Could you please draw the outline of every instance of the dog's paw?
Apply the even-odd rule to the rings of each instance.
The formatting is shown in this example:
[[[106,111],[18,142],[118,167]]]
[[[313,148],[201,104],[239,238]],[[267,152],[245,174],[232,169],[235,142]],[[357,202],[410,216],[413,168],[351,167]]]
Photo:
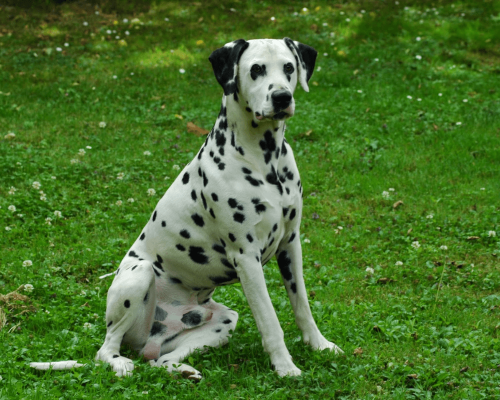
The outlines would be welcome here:
[[[194,368],[186,364],[179,363],[173,362],[167,360],[163,360],[161,358],[156,361],[152,360],[150,361],[150,365],[153,366],[162,367],[167,369],[169,373],[180,372],[184,379],[185,378],[194,381],[199,381],[203,378],[200,372]]]
[[[125,376],[129,376],[133,374],[131,372],[134,368],[134,364],[129,358],[123,357],[118,354],[112,354],[112,352],[101,350],[96,354],[96,361],[102,361],[106,363],[109,363],[111,367],[118,377]]]
[[[291,366],[293,367],[283,368],[276,368],[275,366],[275,370],[280,377],[284,377],[288,376],[292,377],[293,376],[300,376],[301,374],[301,370],[294,365]]]
[[[134,369],[134,365],[132,361],[132,360],[129,359],[121,356],[120,357],[113,359],[110,363],[110,364],[112,368],[115,372],[117,377],[126,376],[131,376],[132,374],[132,370]]]
[[[290,376],[300,376],[301,374],[301,370],[295,366],[293,362],[291,360],[287,361],[288,360],[284,360],[282,361],[278,361],[273,363],[272,365],[277,374],[281,377]]]
[[[314,335],[310,337],[308,337],[304,336],[304,341],[305,343],[310,345],[313,349],[322,351],[323,350],[328,349],[331,351],[335,352],[335,354],[343,354],[343,353],[342,349],[333,343],[324,338],[321,334],[317,334],[319,335]]]

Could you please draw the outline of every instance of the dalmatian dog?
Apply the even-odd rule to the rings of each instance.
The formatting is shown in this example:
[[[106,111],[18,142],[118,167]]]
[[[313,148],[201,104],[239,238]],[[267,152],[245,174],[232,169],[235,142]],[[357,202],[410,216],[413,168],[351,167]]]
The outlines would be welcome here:
[[[299,229],[302,205],[302,185],[291,148],[285,139],[285,120],[295,112],[294,90],[299,83],[308,92],[308,82],[313,72],[317,53],[313,48],[287,38],[280,40],[236,40],[213,52],[209,58],[217,80],[224,90],[221,109],[214,126],[195,158],[186,166],[159,202],[143,230],[120,264],[108,293],[106,315],[107,335],[95,359],[110,364],[118,376],[128,375],[134,368],[133,361],[119,354],[121,343],[127,343],[150,361],[151,366],[164,367],[170,372],[177,371],[194,380],[202,379],[200,372],[181,361],[197,349],[225,345],[238,322],[238,312],[214,301],[212,297],[217,286],[240,282],[262,338],[262,344],[279,376],[296,376],[302,373],[294,364],[284,341],[284,335],[271,301],[264,278],[263,266],[275,255],[304,342],[318,350],[329,349],[337,353],[342,351],[320,333],[311,313],[304,283]],[[32,367],[62,369],[78,366],[75,361],[50,363],[32,363]]]

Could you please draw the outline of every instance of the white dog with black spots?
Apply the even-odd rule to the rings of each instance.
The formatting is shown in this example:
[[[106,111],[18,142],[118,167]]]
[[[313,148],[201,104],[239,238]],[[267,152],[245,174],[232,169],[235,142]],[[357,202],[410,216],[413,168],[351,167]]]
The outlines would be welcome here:
[[[275,369],[280,376],[298,376],[302,372],[295,366],[284,341],[284,336],[265,283],[263,266],[275,255],[304,342],[318,350],[329,349],[337,353],[342,351],[321,334],[312,316],[303,277],[301,244],[299,231],[302,206],[302,185],[291,148],[285,139],[285,120],[295,113],[293,93],[299,83],[306,92],[314,68],[317,52],[311,47],[286,38],[282,40],[236,40],[213,52],[209,58],[218,81],[224,90],[220,113],[212,130],[196,156],[184,169],[159,202],[150,219],[120,264],[108,293],[106,315],[107,335],[95,359],[110,364],[118,376],[129,374],[134,368],[132,361],[120,355],[120,344],[127,343],[150,361],[151,366],[165,367],[169,372],[179,371],[191,379],[201,380],[200,371],[180,362],[197,349],[225,345],[237,325],[238,313],[214,301],[212,297],[217,286],[240,282],[260,332],[264,349],[269,355]],[[48,363],[31,363],[37,369],[64,369],[81,365],[73,361]]]

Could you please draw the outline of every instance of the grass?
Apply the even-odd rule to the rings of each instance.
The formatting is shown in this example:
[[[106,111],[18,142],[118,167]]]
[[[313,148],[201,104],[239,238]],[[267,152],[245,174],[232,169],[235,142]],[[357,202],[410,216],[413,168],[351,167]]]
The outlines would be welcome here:
[[[367,1],[332,3],[328,2],[147,2],[137,11],[116,1],[103,2],[101,8],[81,2],[27,9],[2,6],[0,12],[0,291],[5,296],[26,283],[34,287],[0,299],[0,399],[107,398],[322,399],[500,399],[500,262],[500,99],[498,87],[500,68],[500,5],[495,1],[413,2],[400,0],[399,4]],[[227,347],[192,355],[188,361],[206,377],[197,385],[155,368],[125,349],[137,364],[133,376],[119,379],[105,366],[93,366],[92,361],[105,336],[105,297],[111,280],[97,277],[113,271],[150,216],[156,203],[182,168],[193,157],[205,139],[186,132],[187,121],[209,130],[218,113],[221,94],[207,59],[211,52],[232,39],[287,36],[317,48],[319,55],[309,92],[296,91],[297,115],[288,122],[287,138],[293,147],[304,187],[304,215],[302,225],[305,277],[313,313],[323,334],[345,350],[345,356],[314,352],[303,345],[274,260],[265,266],[266,280],[295,363],[304,372],[298,379],[280,379],[273,372],[240,286],[218,288],[215,298],[241,313],[237,331]],[[91,364],[79,370],[39,372],[28,368],[28,362],[74,359]]]

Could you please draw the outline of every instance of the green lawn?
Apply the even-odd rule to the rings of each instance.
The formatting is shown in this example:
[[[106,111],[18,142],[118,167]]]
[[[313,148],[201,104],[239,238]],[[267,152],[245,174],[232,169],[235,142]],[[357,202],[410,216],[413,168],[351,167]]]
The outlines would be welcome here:
[[[148,2],[108,0],[98,7],[79,1],[52,7],[47,0],[31,10],[0,5],[0,293],[5,296],[19,288],[18,294],[0,298],[0,399],[104,399],[127,398],[213,399],[500,399],[500,3],[496,1],[398,1],[305,2],[255,1]],[[230,40],[287,36],[316,48],[319,54],[309,93],[296,90],[297,113],[287,124],[287,141],[293,146],[304,189],[302,232],[305,278],[313,314],[323,334],[346,351],[344,356],[315,352],[302,344],[275,260],[264,266],[267,284],[295,363],[303,372],[300,378],[280,378],[274,374],[240,285],[218,288],[215,299],[240,312],[239,325],[228,346],[191,356],[188,362],[203,373],[205,379],[196,385],[148,364],[128,350],[123,351],[137,363],[132,377],[118,378],[105,365],[94,366],[92,361],[105,336],[105,298],[112,278],[97,278],[114,270],[143,227],[161,196],[205,140],[186,131],[188,121],[210,130],[219,110],[222,93],[207,59],[211,52]],[[91,363],[79,370],[42,372],[28,368],[29,361],[69,360]]]

